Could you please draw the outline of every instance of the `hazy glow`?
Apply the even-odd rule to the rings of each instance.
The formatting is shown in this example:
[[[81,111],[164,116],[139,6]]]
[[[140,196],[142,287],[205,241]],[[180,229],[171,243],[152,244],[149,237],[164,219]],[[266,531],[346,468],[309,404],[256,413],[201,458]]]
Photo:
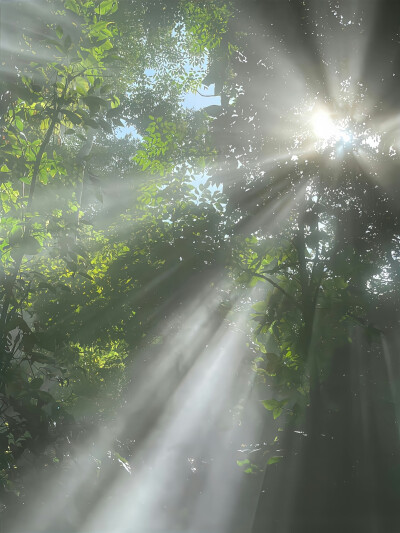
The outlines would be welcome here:
[[[228,531],[230,521],[246,476],[236,464],[237,452],[243,442],[258,442],[262,421],[256,418],[251,423],[246,421],[246,432],[241,429],[242,409],[254,410],[258,402],[250,395],[255,377],[246,359],[250,354],[243,350],[242,332],[252,310],[247,308],[232,315],[228,326],[224,318],[210,320],[219,308],[220,300],[214,288],[191,293],[182,315],[188,318],[168,316],[153,334],[170,339],[163,344],[154,344],[150,364],[145,354],[138,354],[131,370],[133,385],[129,402],[118,414],[117,419],[76,451],[73,464],[57,475],[57,483],[65,489],[55,492],[52,484],[38,488],[38,498],[52,502],[51,508],[43,509],[33,502],[29,516],[32,530],[52,531],[62,515],[69,527],[80,527],[79,531],[113,533],[168,531]],[[104,451],[109,449],[108,458],[118,464],[114,470],[108,470],[107,489],[93,500],[85,500],[85,483],[98,484],[92,473]],[[115,442],[123,442],[127,439],[135,443],[134,453],[122,461],[112,450]],[[171,327],[179,318],[180,328],[175,335],[170,336]],[[248,519],[253,515],[258,500],[255,495]],[[21,531],[27,531],[27,524],[15,519]],[[203,482],[203,490],[198,492],[195,485]],[[100,472],[107,468],[104,458]]]
[[[313,117],[312,122],[314,131],[318,138],[326,140],[332,138],[338,138],[340,133],[339,130],[335,125],[331,117],[328,112],[322,111],[318,111]]]
[[[354,136],[349,127],[349,123],[350,121],[348,117],[341,119],[334,119],[330,113],[325,110],[318,110],[313,114],[312,121],[313,130],[319,142],[322,143],[323,147],[329,146],[333,146],[339,143],[344,144],[351,144],[353,140]]]

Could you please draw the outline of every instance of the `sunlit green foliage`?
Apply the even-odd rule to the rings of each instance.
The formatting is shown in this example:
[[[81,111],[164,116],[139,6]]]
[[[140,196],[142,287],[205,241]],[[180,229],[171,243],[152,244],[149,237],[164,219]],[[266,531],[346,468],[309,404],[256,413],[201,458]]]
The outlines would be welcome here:
[[[39,454],[65,431],[74,416],[106,416],[119,405],[129,379],[127,370],[137,348],[154,343],[157,321],[176,303],[176,287],[189,282],[193,276],[214,269],[222,253],[223,205],[221,191],[196,190],[189,181],[211,161],[214,151],[207,136],[208,115],[179,110],[179,102],[184,91],[198,88],[205,73],[206,55],[214,47],[215,31],[197,35],[190,25],[211,22],[222,28],[228,19],[223,7],[175,5],[163,10],[140,1],[119,6],[117,1],[56,0],[36,7],[47,16],[27,18],[19,31],[14,34],[12,52],[2,55],[5,80],[1,85],[0,197],[1,233],[1,351],[0,406],[1,476],[3,486],[18,493],[18,476],[10,475],[25,450]],[[145,138],[114,138],[115,127],[135,125]],[[14,16],[18,11],[9,6],[1,16]],[[156,12],[162,15],[158,25],[154,17]]]
[[[118,100],[104,87],[104,75],[112,58],[113,40],[116,30],[109,17],[116,11],[118,2],[84,3],[68,0],[63,4],[54,4],[50,24],[42,23],[43,37],[40,42],[32,37],[25,37],[24,65],[15,81],[7,86],[8,106],[3,118],[1,144],[1,261],[2,265],[1,348],[2,439],[9,442],[7,454],[2,462],[3,479],[7,480],[7,468],[26,446],[39,450],[46,445],[49,421],[61,418],[64,408],[50,392],[48,380],[64,384],[61,368],[62,359],[48,340],[43,342],[41,328],[35,321],[32,303],[34,295],[44,290],[61,291],[69,289],[63,278],[52,288],[48,274],[56,267],[49,265],[42,272],[34,266],[50,256],[63,258],[68,272],[85,274],[85,254],[76,242],[80,235],[79,218],[79,195],[72,189],[82,182],[83,159],[78,156],[73,164],[65,162],[58,147],[65,135],[77,136],[84,147],[91,129],[112,130],[106,112],[118,106]],[[55,189],[64,182],[64,191]],[[69,194],[63,194],[69,184]]]

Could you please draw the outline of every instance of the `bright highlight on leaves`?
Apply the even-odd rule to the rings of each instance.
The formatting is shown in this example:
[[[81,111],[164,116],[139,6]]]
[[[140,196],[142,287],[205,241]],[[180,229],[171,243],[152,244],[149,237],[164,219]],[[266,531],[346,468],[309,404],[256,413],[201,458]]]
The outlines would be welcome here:
[[[272,411],[274,420],[275,419],[277,418],[281,415],[285,405],[289,402],[288,401],[287,399],[279,401],[274,399],[270,399],[272,400],[267,400],[262,402],[264,407],[268,410]]]

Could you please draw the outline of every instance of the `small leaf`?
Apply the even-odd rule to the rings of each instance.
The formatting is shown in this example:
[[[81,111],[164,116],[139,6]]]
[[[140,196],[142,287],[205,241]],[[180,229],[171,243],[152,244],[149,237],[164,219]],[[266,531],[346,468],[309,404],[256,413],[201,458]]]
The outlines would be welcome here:
[[[38,377],[33,379],[29,382],[29,386],[34,389],[38,389],[42,386],[43,382],[43,379]]]
[[[64,41],[64,49],[68,51],[72,45],[72,41],[70,35],[67,35]]]
[[[274,353],[270,352],[269,351],[266,355],[267,359],[266,371],[270,374],[275,375],[277,374],[281,367],[281,361],[279,357],[279,356]]]
[[[56,33],[58,38],[61,39],[63,36],[63,30],[61,26],[59,24],[55,29]]]
[[[262,402],[265,408],[268,410],[272,411],[274,420],[275,419],[277,418],[282,414],[283,408],[288,402],[288,398],[280,401],[272,399],[270,400],[264,401]]]
[[[82,122],[82,121],[81,117],[80,117],[74,113],[66,109],[61,110],[61,111],[66,117],[69,121],[76,125],[80,125]]]
[[[104,15],[108,13],[112,10],[114,0],[103,0],[95,10],[95,12],[101,15]]]
[[[114,453],[114,457],[125,464],[129,465],[129,464],[128,460],[121,456],[119,453],[115,452]]]
[[[32,236],[28,236],[23,239],[22,244],[24,253],[28,255],[34,255],[40,252],[41,248],[41,246],[39,242]]]
[[[84,124],[88,126],[93,128],[94,129],[98,129],[99,127],[99,123],[94,120],[90,118],[86,118],[85,116],[84,120]]]
[[[266,300],[258,302],[251,307],[258,313],[265,313],[266,310],[268,305],[267,304]]]
[[[271,465],[277,463],[283,459],[283,456],[273,456],[268,460],[267,465]]]
[[[279,402],[276,400],[272,399],[272,400],[263,401],[262,403],[267,410],[271,410],[272,411],[277,407],[279,406]]]
[[[15,120],[15,124],[19,131],[23,131],[24,127],[23,123],[20,117],[16,116]]]
[[[10,232],[9,237],[9,245],[14,246],[20,243],[23,234],[23,230],[21,226],[20,225],[16,225]]]
[[[93,106],[98,106],[107,107],[108,104],[107,101],[97,96],[91,96],[93,95],[83,98],[83,100],[88,107]]]
[[[111,125],[103,119],[99,118],[98,121],[98,122],[105,132],[112,134],[113,133],[113,129]]]
[[[37,393],[37,397],[41,400],[47,403],[53,403],[54,401],[54,400],[53,396],[49,393],[48,392],[39,390]]]

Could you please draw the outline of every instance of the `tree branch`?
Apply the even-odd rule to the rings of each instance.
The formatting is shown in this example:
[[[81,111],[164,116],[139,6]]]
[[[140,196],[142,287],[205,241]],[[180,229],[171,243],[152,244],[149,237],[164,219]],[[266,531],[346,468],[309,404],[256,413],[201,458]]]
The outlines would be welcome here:
[[[44,138],[40,146],[33,169],[27,205],[27,211],[31,208],[38,175],[39,174],[40,166],[44,153],[54,131],[58,118],[60,107],[64,101],[67,89],[70,82],[69,76],[67,76],[60,99],[55,99],[53,112],[51,122]],[[16,259],[13,271],[5,282],[5,297],[0,317],[0,330],[3,334],[6,322],[8,311],[11,301],[12,293],[22,262],[25,253],[22,250]],[[23,237],[24,238],[29,235],[30,225],[26,224]]]
[[[249,272],[254,276],[261,278],[268,282],[274,287],[285,295],[289,300],[293,302],[295,306],[302,310],[302,307],[293,296],[288,293],[277,283],[268,277],[262,274],[252,272],[248,270],[246,271]]]

